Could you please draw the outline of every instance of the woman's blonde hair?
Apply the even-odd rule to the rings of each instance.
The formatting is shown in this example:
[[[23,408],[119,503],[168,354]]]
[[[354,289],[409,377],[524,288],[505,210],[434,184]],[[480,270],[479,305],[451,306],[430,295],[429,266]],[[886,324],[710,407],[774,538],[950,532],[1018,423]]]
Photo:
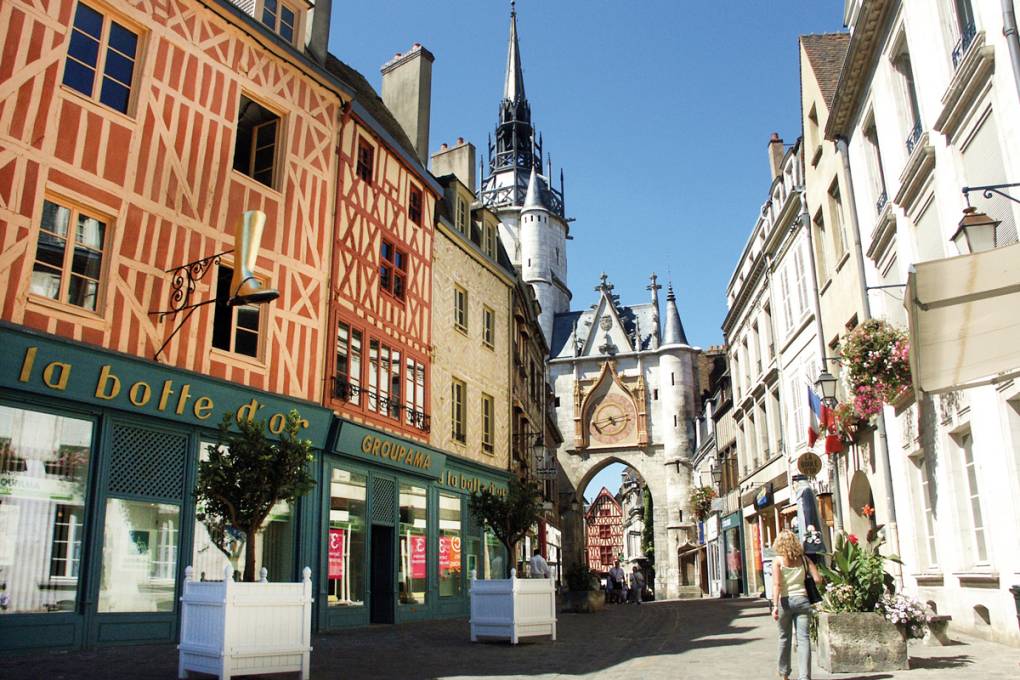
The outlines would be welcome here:
[[[796,535],[789,530],[783,530],[778,535],[772,545],[774,552],[782,557],[789,563],[796,563],[803,559],[804,553],[800,542]]]

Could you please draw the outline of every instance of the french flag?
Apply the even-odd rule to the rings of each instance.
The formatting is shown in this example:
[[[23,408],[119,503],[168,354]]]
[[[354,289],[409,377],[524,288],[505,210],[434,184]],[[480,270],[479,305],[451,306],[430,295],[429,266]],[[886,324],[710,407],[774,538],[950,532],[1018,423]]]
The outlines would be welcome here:
[[[825,405],[813,390],[807,387],[808,395],[810,416],[808,428],[808,448],[813,448],[815,443],[821,435],[825,433],[825,454],[837,453],[842,450],[842,442],[839,436],[835,431],[834,415],[831,409]]]

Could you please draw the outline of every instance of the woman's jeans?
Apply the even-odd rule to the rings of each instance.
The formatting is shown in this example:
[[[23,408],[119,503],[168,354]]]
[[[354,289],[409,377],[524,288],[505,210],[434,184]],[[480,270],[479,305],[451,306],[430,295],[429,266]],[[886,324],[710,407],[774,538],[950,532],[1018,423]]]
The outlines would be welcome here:
[[[781,597],[780,602],[778,624],[779,633],[778,640],[778,649],[779,653],[778,670],[781,675],[788,676],[791,671],[790,659],[791,655],[792,632],[790,628],[796,627],[798,654],[798,671],[800,680],[811,680],[811,645],[809,635],[809,627],[812,609],[807,596],[795,595],[791,597]]]

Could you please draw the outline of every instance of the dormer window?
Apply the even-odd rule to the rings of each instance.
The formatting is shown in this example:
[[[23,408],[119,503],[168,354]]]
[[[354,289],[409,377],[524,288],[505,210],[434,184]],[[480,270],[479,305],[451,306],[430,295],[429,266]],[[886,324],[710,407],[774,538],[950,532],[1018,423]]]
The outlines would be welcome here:
[[[409,201],[408,214],[412,222],[419,225],[423,224],[422,223],[423,194],[421,189],[411,186],[409,194]]]
[[[263,0],[261,22],[271,30],[279,35],[289,43],[293,45],[297,27],[298,13],[291,5],[277,0]]]

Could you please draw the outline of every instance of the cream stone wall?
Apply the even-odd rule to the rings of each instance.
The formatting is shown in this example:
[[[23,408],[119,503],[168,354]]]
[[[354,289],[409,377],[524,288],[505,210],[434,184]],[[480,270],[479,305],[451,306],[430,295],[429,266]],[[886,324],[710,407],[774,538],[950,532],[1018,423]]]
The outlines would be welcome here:
[[[507,470],[509,463],[510,361],[511,353],[509,337],[510,331],[511,280],[508,274],[481,253],[480,249],[442,221],[437,226],[433,257],[433,288],[432,323],[434,350],[432,372],[430,445],[473,461]],[[452,435],[452,379],[462,380],[466,385],[466,444],[455,440]],[[494,447],[491,455],[482,450],[482,393],[493,396],[495,410]],[[454,288],[457,284],[468,292],[467,332],[457,329],[454,324]],[[495,334],[493,348],[483,343],[483,309],[486,305],[495,312]]]

